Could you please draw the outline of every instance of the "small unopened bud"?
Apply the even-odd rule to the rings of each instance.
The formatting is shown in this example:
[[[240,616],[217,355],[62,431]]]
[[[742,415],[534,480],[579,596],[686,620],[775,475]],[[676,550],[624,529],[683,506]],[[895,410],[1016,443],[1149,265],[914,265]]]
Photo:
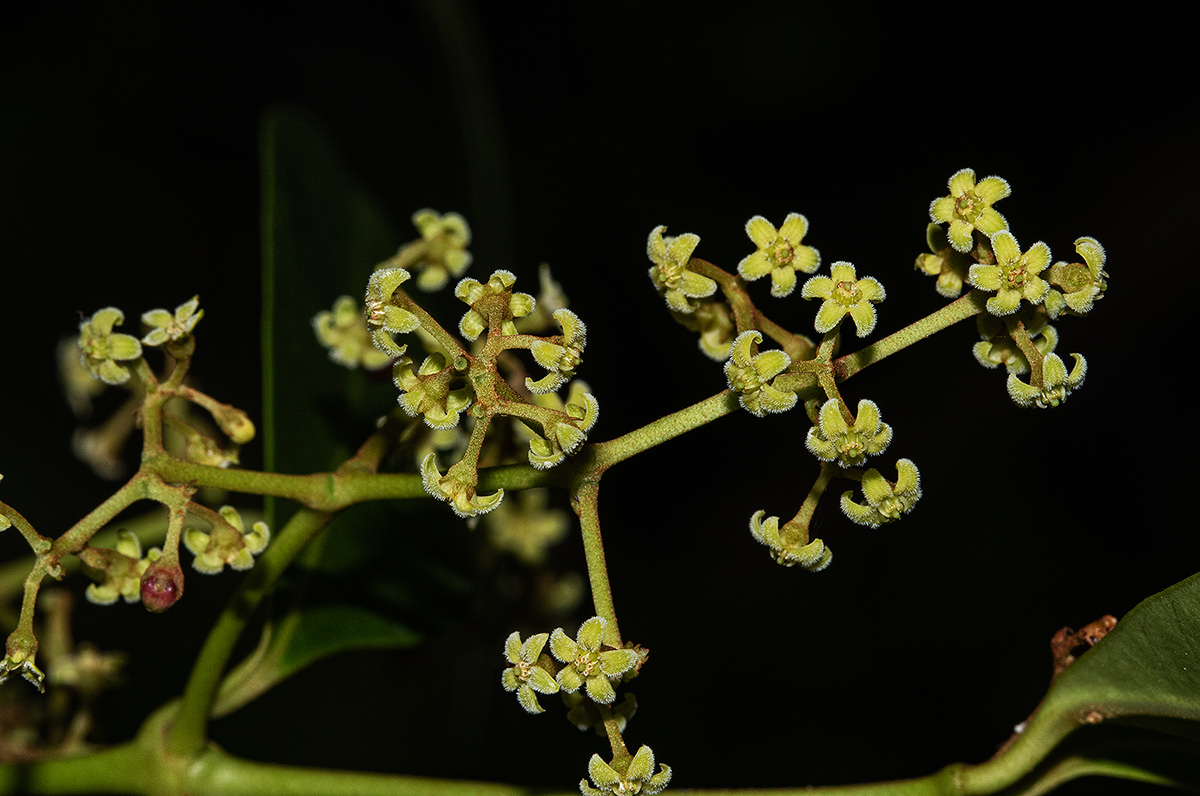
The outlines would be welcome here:
[[[143,574],[140,584],[140,594],[143,605],[151,612],[160,613],[166,610],[176,603],[184,593],[184,576],[179,566],[160,563],[155,563]]]
[[[251,441],[255,436],[256,431],[255,426],[244,411],[230,406],[224,406],[213,413],[214,419],[222,430],[234,444],[242,445]]]

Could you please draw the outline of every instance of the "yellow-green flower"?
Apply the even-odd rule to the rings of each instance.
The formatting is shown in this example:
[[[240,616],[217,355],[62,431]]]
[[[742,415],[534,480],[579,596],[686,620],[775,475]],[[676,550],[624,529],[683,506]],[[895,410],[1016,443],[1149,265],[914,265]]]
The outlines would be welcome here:
[[[1049,286],[1039,275],[1050,263],[1050,250],[1044,242],[1039,241],[1022,253],[1013,235],[1006,229],[992,235],[991,242],[996,261],[995,265],[974,264],[969,269],[969,279],[972,285],[978,289],[997,293],[986,301],[986,307],[993,315],[1002,316],[1016,312],[1023,298],[1033,305],[1042,303]]]
[[[658,773],[654,773],[655,757],[650,747],[643,745],[632,758],[623,772],[619,772],[595,754],[589,759],[588,774],[594,787],[589,787],[586,780],[581,780],[580,789],[583,796],[652,796],[664,790],[668,785],[672,775],[670,767],[661,764]]]
[[[517,494],[516,498],[505,501],[493,511],[485,516],[482,521],[488,532],[488,539],[496,549],[511,553],[526,564],[537,566],[544,562],[547,550],[565,538],[571,525],[570,515],[565,510],[548,508],[549,490],[540,488],[524,490]]]
[[[910,511],[921,496],[919,471],[911,460],[901,458],[897,463],[898,479],[894,482],[889,482],[874,467],[863,474],[861,485],[866,504],[860,504],[853,500],[851,491],[844,492],[840,502],[842,511],[851,521],[874,528],[897,519]]]
[[[422,415],[428,427],[441,430],[453,428],[458,424],[461,412],[470,407],[474,400],[474,394],[468,383],[451,390],[453,382],[462,378],[462,371],[446,363],[445,357],[438,352],[426,358],[418,370],[414,373],[412,359],[406,356],[399,359],[394,367],[393,374],[395,384],[402,392],[398,399],[401,408],[410,416]]]
[[[1009,373],[1024,374],[1029,372],[1029,364],[1024,354],[1009,335],[1004,321],[988,313],[981,313],[977,318],[977,328],[983,340],[974,345],[973,353],[978,362],[986,368],[996,368],[1003,365]],[[1058,342],[1057,330],[1046,322],[1046,313],[1040,308],[1028,308],[1033,311],[1021,311],[1020,317],[1028,337],[1038,351],[1044,356],[1053,352]]]
[[[761,417],[769,413],[779,413],[792,408],[797,402],[797,393],[778,390],[769,382],[791,365],[791,360],[783,350],[770,350],[751,356],[752,347],[763,340],[762,334],[754,329],[740,334],[732,345],[730,358],[723,367],[729,388],[737,392],[740,405],[754,415]]]
[[[1047,354],[1042,365],[1042,385],[1040,389],[1020,380],[1015,373],[1010,373],[1007,384],[1009,395],[1016,404],[1023,407],[1034,405],[1040,408],[1055,407],[1066,400],[1067,396],[1081,385],[1086,375],[1087,365],[1085,358],[1081,354],[1072,353],[1075,363],[1069,374],[1062,359],[1056,354]]]
[[[383,268],[374,272],[369,280],[365,300],[366,324],[373,342],[378,349],[391,357],[400,357],[407,348],[396,344],[390,334],[414,332],[421,324],[417,315],[391,303],[398,286],[412,277],[407,270],[400,268]]]
[[[956,250],[950,245],[945,228],[937,224],[932,223],[927,226],[927,244],[931,252],[918,255],[914,268],[937,278],[935,288],[938,294],[948,298],[957,298],[962,292],[969,268],[973,261],[970,257]]]
[[[552,694],[559,691],[559,686],[552,674],[554,666],[548,655],[543,655],[542,650],[549,637],[547,633],[535,634],[522,643],[518,632],[514,632],[506,639],[504,656],[512,666],[502,672],[502,685],[507,692],[517,691],[518,703],[530,714],[545,712],[538,702],[536,694]]]
[[[840,261],[831,265],[831,277],[820,276],[809,279],[802,288],[802,297],[806,299],[820,298],[824,300],[817,314],[815,326],[817,332],[826,333],[836,328],[846,315],[850,315],[855,324],[857,336],[864,337],[873,331],[876,321],[876,311],[873,305],[886,299],[886,293],[881,283],[872,277],[857,278],[855,267],[848,262]]]
[[[489,329],[489,317],[499,321],[498,334],[517,335],[514,319],[529,315],[535,308],[535,299],[528,294],[511,292],[517,278],[511,272],[502,269],[494,271],[486,284],[473,279],[463,279],[455,288],[455,296],[471,306],[460,322],[460,332],[465,339],[475,341],[483,331]]]
[[[142,322],[153,328],[140,341],[149,346],[158,346],[168,342],[177,342],[189,336],[205,312],[199,308],[199,300],[198,295],[178,306],[173,313],[163,309],[157,309],[145,312],[141,317]]]
[[[557,680],[563,691],[571,693],[583,687],[590,699],[601,704],[611,704],[617,697],[612,683],[638,665],[638,653],[632,649],[603,649],[602,638],[607,621],[602,617],[595,616],[582,623],[575,640],[571,640],[560,627],[555,629],[550,637],[551,651],[555,658],[566,664],[558,673]]]
[[[532,393],[539,394],[553,392],[568,380],[574,377],[576,368],[581,364],[582,353],[586,343],[586,326],[576,314],[568,309],[562,308],[555,311],[553,316],[558,322],[562,330],[561,338],[556,336],[550,340],[537,340],[532,343],[530,350],[536,362],[549,371],[546,376],[536,381],[530,377],[526,377],[526,386]]]
[[[140,584],[142,576],[154,561],[160,557],[161,551],[157,548],[152,548],[143,556],[141,544],[137,537],[125,529],[118,532],[115,549],[86,548],[78,555],[93,576],[100,578],[99,582],[90,584],[85,591],[85,598],[92,603],[102,605],[111,605],[121,598],[127,603],[140,602]]]
[[[663,233],[667,227],[659,225],[650,233],[647,246],[648,257],[654,264],[648,272],[656,287],[663,295],[670,309],[680,313],[689,314],[695,311],[697,304],[695,300],[712,295],[717,290],[717,282],[686,268],[700,239],[696,234],[688,233],[675,237],[664,238]]]
[[[264,521],[255,521],[250,530],[246,530],[240,512],[228,505],[220,508],[218,512],[224,523],[214,523],[209,534],[192,527],[186,530],[183,539],[185,546],[194,554],[193,567],[203,574],[219,574],[227,564],[234,570],[248,570],[254,566],[254,557],[265,550],[270,540],[270,529]]]
[[[813,274],[820,265],[820,254],[815,248],[800,244],[808,228],[807,218],[797,213],[790,213],[778,230],[763,216],[755,216],[746,223],[746,232],[757,248],[755,252],[742,259],[738,266],[738,273],[748,282],[770,275],[772,281],[771,294],[776,297],[784,297],[792,293],[797,282],[796,271]]]
[[[882,423],[879,407],[870,399],[861,399],[858,404],[857,413],[853,423],[848,424],[842,415],[840,401],[828,400],[821,407],[816,425],[809,429],[806,439],[806,448],[822,461],[836,461],[843,468],[863,465],[868,456],[883,452],[891,441],[893,431],[889,424]]]
[[[538,397],[538,403],[546,408],[556,409],[563,414],[551,421],[543,421],[542,436],[529,431],[529,461],[535,468],[544,469],[557,465],[568,455],[580,449],[598,418],[599,406],[594,396],[588,392],[586,383],[576,379],[572,384],[565,403],[552,393]]]
[[[106,307],[96,312],[87,320],[81,323],[78,343],[82,351],[81,362],[93,377],[111,385],[124,384],[130,377],[130,371],[118,362],[139,359],[142,355],[142,346],[138,339],[130,335],[112,332],[113,326],[123,324],[125,314],[116,307]]]
[[[765,510],[759,510],[751,517],[750,530],[755,540],[768,547],[772,558],[780,565],[791,567],[797,564],[810,571],[815,572],[821,571],[828,567],[832,560],[832,552],[821,539],[810,540],[807,528],[791,522],[785,524],[781,530],[778,516],[767,517]]]
[[[341,296],[334,303],[331,311],[320,311],[312,320],[314,332],[321,345],[328,349],[329,359],[351,370],[360,366],[368,370],[377,370],[391,364],[391,357],[374,346],[362,309],[351,296]]]
[[[986,236],[990,236],[1007,227],[1007,221],[991,205],[1011,194],[1011,189],[1006,181],[996,176],[990,176],[976,183],[974,170],[963,169],[953,175],[948,181],[949,195],[933,200],[928,211],[933,221],[950,225],[947,234],[953,248],[963,253],[971,250],[973,230],[978,230]]]
[[[1091,237],[1081,237],[1075,241],[1076,252],[1084,259],[1084,263],[1057,263],[1049,269],[1047,279],[1054,286],[1045,297],[1046,308],[1051,318],[1056,318],[1065,308],[1078,315],[1085,315],[1091,310],[1095,300],[1101,299],[1107,287],[1106,279],[1109,275],[1104,269],[1107,255],[1100,243]]]
[[[496,508],[501,503],[504,493],[504,489],[499,489],[491,495],[485,496],[478,495],[476,491],[478,479],[477,471],[472,468],[462,467],[463,461],[452,466],[444,477],[438,468],[435,454],[431,452],[426,455],[421,464],[422,484],[427,494],[448,504],[456,515],[467,518],[484,514]]]
[[[423,256],[412,265],[419,273],[415,282],[422,291],[430,292],[438,290],[447,284],[451,277],[460,277],[472,263],[472,255],[466,249],[471,240],[471,232],[464,218],[458,212],[442,215],[431,209],[422,209],[413,214],[412,220],[422,237],[425,249]]]

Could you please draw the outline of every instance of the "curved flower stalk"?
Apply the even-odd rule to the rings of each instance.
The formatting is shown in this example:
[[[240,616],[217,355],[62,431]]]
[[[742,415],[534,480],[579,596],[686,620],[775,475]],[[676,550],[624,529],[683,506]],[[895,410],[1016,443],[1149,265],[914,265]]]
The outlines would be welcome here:
[[[867,503],[863,504],[853,501],[851,491],[843,492],[840,503],[843,513],[853,522],[874,528],[898,519],[912,509],[921,496],[919,471],[910,459],[899,459],[897,463],[898,478],[894,483],[887,480],[874,468],[867,470],[862,477],[862,491]]]
[[[948,239],[955,250],[965,253],[971,249],[974,230],[990,236],[1007,227],[1007,221],[991,206],[996,202],[1010,195],[1011,190],[1007,182],[1000,177],[990,176],[976,183],[974,170],[963,169],[951,176],[948,182],[949,195],[932,201],[929,208],[930,217],[935,222],[948,224]]]
[[[213,529],[207,533],[194,528],[187,529],[183,536],[184,545],[194,554],[193,567],[202,574],[219,574],[227,564],[234,570],[244,571],[254,567],[254,557],[265,550],[270,540],[270,530],[265,522],[257,521],[247,531],[239,511],[227,504],[219,509],[216,517],[209,517]]]
[[[750,526],[751,533],[755,540],[768,547],[772,557],[778,564],[789,567],[799,565],[812,572],[821,571],[828,567],[832,560],[832,552],[821,539],[809,540],[808,529],[792,522],[786,523],[781,530],[778,516],[767,517],[765,510],[759,510],[751,517]]]
[[[392,356],[375,347],[365,319],[363,310],[355,299],[349,296],[341,296],[334,303],[332,309],[317,313],[312,320],[313,330],[320,344],[328,350],[329,358],[338,364],[350,369],[361,367],[367,370],[378,370],[390,365]]]
[[[1083,259],[1085,263],[1057,263],[1049,269],[1047,279],[1053,286],[1049,291],[1045,300],[1047,310],[1051,318],[1057,318],[1059,314],[1067,310],[1076,315],[1085,315],[1091,311],[1095,301],[1101,299],[1107,287],[1106,252],[1098,241],[1090,237],[1080,237],[1075,242],[1076,251]]]
[[[426,455],[421,464],[422,483],[426,492],[433,497],[449,504],[451,509],[460,517],[468,518],[484,514],[494,509],[500,504],[505,491],[501,489],[491,495],[481,496],[476,493],[478,477],[474,468],[459,467],[465,462],[456,463],[443,477],[437,466],[435,454],[431,452]]]
[[[465,272],[472,262],[472,254],[465,248],[470,244],[471,234],[468,224],[460,214],[451,212],[443,215],[431,209],[425,208],[413,213],[412,222],[422,236],[423,254],[411,266],[419,272],[415,283],[422,291],[433,292],[445,286],[452,277],[457,278]]]
[[[365,301],[366,324],[375,347],[390,357],[399,357],[405,353],[406,346],[398,345],[390,335],[414,332],[420,325],[420,319],[414,314],[392,303],[393,296],[401,284],[412,277],[404,268],[380,268],[369,278]]]
[[[80,324],[78,342],[79,347],[82,351],[81,362],[94,378],[111,385],[123,385],[130,377],[130,370],[119,362],[138,360],[142,355],[142,345],[138,339],[130,335],[112,332],[113,327],[124,322],[124,314],[120,309],[110,306],[97,311],[91,317]]]
[[[601,737],[606,737],[605,718],[602,714],[601,707],[577,691],[572,693],[561,693],[560,697],[567,708],[566,718],[581,731],[591,729]],[[627,692],[619,703],[608,706],[611,713],[611,719],[615,721],[619,732],[624,733],[629,721],[637,713],[638,703],[635,695]]]
[[[975,264],[969,268],[969,281],[976,288],[997,294],[987,300],[986,307],[993,315],[1002,316],[1011,314],[1017,311],[1023,299],[1034,305],[1040,304],[1046,296],[1048,285],[1039,275],[1050,263],[1050,250],[1044,242],[1039,241],[1022,253],[1013,235],[1008,230],[1002,230],[991,237],[992,248],[997,262],[993,265]]]
[[[504,655],[507,661],[512,665],[503,671],[501,680],[503,688],[509,692],[516,691],[519,704],[529,713],[534,714],[545,712],[537,700],[537,694],[556,694],[560,687],[554,676],[554,665],[549,656],[541,653],[549,637],[547,633],[535,634],[522,643],[518,632],[514,632],[506,639]]]
[[[689,314],[695,311],[698,299],[710,296],[718,289],[716,281],[687,269],[692,254],[700,241],[699,236],[689,232],[676,237],[663,237],[666,226],[660,225],[650,232],[647,247],[648,257],[654,264],[648,273],[655,286],[664,297],[670,309],[680,313]]]
[[[402,392],[398,399],[398,403],[407,415],[414,417],[420,415],[430,428],[441,430],[457,427],[461,412],[470,407],[474,400],[474,394],[469,384],[452,390],[452,382],[461,378],[466,368],[465,361],[459,362],[463,367],[448,366],[445,357],[438,352],[427,357],[417,371],[413,371],[413,361],[407,356],[400,358],[394,366],[393,381]]]
[[[815,324],[816,330],[824,334],[836,328],[845,316],[849,315],[855,323],[857,336],[864,337],[872,332],[876,323],[876,311],[873,305],[882,301],[887,297],[883,285],[872,277],[857,278],[855,268],[850,262],[840,261],[831,265],[831,277],[820,276],[809,279],[802,288],[801,296],[806,299],[824,299],[818,311]]]
[[[859,403],[854,421],[848,425],[842,414],[840,401],[828,400],[822,405],[816,425],[809,429],[805,443],[809,451],[821,461],[836,461],[843,468],[863,465],[868,456],[882,453],[891,441],[893,432],[889,424],[881,422],[881,413],[877,404],[869,399],[861,399]]]
[[[729,388],[737,393],[740,405],[752,414],[762,417],[769,413],[780,413],[792,408],[798,402],[796,393],[777,389],[770,382],[792,364],[789,356],[781,350],[770,350],[751,356],[752,347],[763,340],[762,334],[756,330],[749,330],[739,335],[732,345],[729,359],[723,367]]]
[[[640,664],[638,653],[632,649],[604,649],[601,641],[607,622],[603,617],[596,616],[589,619],[581,625],[575,640],[571,640],[561,628],[555,629],[550,637],[551,651],[555,658],[566,664],[557,674],[557,681],[564,692],[571,693],[583,688],[592,701],[602,704],[610,704],[617,698],[613,683]]]
[[[1018,406],[1026,407],[1035,405],[1040,408],[1056,407],[1083,383],[1087,370],[1086,360],[1081,354],[1072,353],[1075,363],[1069,374],[1063,360],[1056,354],[1047,355],[1042,364],[1042,384],[1041,389],[1020,380],[1015,373],[1010,373],[1007,383],[1008,394]]]
[[[979,363],[989,369],[1004,366],[1008,372],[1022,375],[1031,371],[1025,355],[1010,335],[1004,321],[988,313],[982,313],[977,318],[977,328],[983,339],[973,346],[972,352]],[[1021,312],[1019,316],[1029,340],[1043,357],[1053,352],[1057,345],[1059,337],[1056,329],[1047,323],[1047,315],[1040,307],[1033,312]]]
[[[536,362],[549,371],[546,376],[536,381],[527,376],[525,383],[528,390],[536,394],[553,392],[568,380],[574,377],[576,369],[581,363],[583,350],[586,344],[586,327],[582,320],[571,310],[563,308],[555,311],[553,316],[562,329],[562,335],[559,343],[543,340],[536,340],[530,345],[530,350]]]
[[[790,213],[778,230],[763,216],[756,215],[748,221],[745,228],[747,234],[756,246],[756,251],[742,259],[738,266],[738,274],[747,281],[754,281],[769,275],[771,279],[771,295],[778,298],[790,295],[796,286],[798,271],[808,274],[814,273],[821,264],[818,249],[800,244],[808,228],[807,218],[799,213]]]
[[[580,789],[583,796],[625,796],[629,794],[641,794],[645,796],[652,796],[664,790],[669,783],[672,775],[670,767],[661,764],[658,772],[654,774],[655,758],[650,747],[642,745],[623,771],[618,771],[612,765],[605,763],[599,755],[594,754],[589,762],[588,775],[594,787],[589,787],[586,780],[581,780]]]
[[[492,332],[507,335],[516,335],[517,331],[514,320],[529,315],[535,309],[535,299],[529,294],[511,292],[517,278],[508,270],[495,270],[486,284],[473,279],[464,279],[455,287],[454,296],[471,306],[460,321],[459,330],[464,338],[473,342],[489,327],[490,319],[498,319],[500,325]]]

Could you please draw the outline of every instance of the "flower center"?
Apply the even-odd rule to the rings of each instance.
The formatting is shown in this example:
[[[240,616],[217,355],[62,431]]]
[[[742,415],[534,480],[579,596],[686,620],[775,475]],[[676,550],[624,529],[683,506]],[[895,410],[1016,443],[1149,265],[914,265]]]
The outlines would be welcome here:
[[[846,281],[836,283],[833,295],[836,301],[844,306],[850,307],[856,304],[860,301],[860,293],[856,286],[856,282]]]
[[[366,302],[366,322],[372,326],[379,327],[383,325],[386,312],[386,304],[376,299],[372,299]]]
[[[1003,268],[1004,278],[1008,287],[1016,289],[1020,287],[1025,281],[1027,274],[1027,270],[1019,260]]]
[[[769,256],[776,265],[782,266],[789,265],[794,258],[794,249],[791,244],[784,240],[779,240],[772,248]]]
[[[967,191],[957,198],[955,211],[958,216],[969,222],[974,222],[982,212],[986,206],[973,191]]]

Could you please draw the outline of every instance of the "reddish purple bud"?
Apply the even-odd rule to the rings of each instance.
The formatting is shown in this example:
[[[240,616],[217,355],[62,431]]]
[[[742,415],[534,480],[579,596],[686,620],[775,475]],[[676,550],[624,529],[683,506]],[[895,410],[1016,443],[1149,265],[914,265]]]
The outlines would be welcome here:
[[[170,566],[155,563],[142,576],[140,584],[140,594],[143,605],[151,612],[160,613],[174,605],[182,595],[184,590],[184,577],[179,565]]]

